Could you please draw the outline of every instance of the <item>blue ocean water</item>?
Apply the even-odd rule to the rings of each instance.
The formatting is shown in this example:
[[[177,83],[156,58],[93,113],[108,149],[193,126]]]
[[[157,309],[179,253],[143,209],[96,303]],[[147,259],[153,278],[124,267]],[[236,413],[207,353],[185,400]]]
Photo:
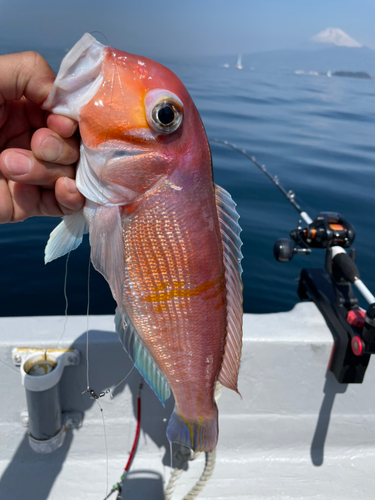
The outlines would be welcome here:
[[[301,74],[288,70],[246,68],[239,70],[234,67],[225,68],[213,62],[205,65],[175,61],[167,64],[185,83],[200,112],[209,137],[229,141],[248,151],[278,177],[286,189],[295,191],[299,203],[313,218],[320,210],[338,211],[354,225],[356,232],[357,263],[364,281],[375,293],[375,241],[373,228],[375,173],[375,81]],[[309,256],[296,256],[289,264],[280,264],[274,260],[272,249],[276,238],[287,237],[298,221],[298,214],[269,180],[247,160],[236,152],[212,143],[215,182],[229,191],[237,204],[242,229],[243,251],[244,312],[262,313],[289,310],[298,301],[297,282],[302,267],[323,267],[324,250],[316,250]],[[43,254],[48,235],[57,223],[57,219],[37,218],[17,224],[0,226],[0,263],[1,275],[0,316],[65,314],[64,288],[65,258],[43,266]],[[67,280],[68,314],[86,314],[89,249],[87,240],[69,258]],[[90,312],[94,314],[113,313],[115,305],[105,280],[92,269],[90,280]],[[50,51],[44,55],[56,71],[63,53]]]

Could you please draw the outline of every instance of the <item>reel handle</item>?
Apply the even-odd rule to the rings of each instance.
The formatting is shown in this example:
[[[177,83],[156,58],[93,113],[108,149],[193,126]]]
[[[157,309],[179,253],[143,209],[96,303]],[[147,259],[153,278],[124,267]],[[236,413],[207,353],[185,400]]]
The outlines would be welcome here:
[[[275,258],[278,262],[288,262],[292,259],[294,255],[298,254],[302,254],[306,255],[311,253],[311,248],[296,248],[291,240],[284,238],[280,238],[274,243],[273,251]]]

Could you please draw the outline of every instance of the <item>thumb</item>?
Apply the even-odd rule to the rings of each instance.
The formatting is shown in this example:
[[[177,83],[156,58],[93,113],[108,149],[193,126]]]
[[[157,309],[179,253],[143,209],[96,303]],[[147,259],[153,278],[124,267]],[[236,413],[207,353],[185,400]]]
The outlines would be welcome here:
[[[52,87],[55,77],[54,72],[43,57],[39,54],[35,52],[24,52],[20,53],[0,56],[0,106],[6,101],[19,100],[23,96],[37,105],[41,105],[47,97]]]

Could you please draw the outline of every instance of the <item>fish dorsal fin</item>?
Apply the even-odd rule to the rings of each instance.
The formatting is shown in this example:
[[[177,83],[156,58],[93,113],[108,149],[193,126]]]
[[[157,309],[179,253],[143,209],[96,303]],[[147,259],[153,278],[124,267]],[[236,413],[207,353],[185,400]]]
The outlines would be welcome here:
[[[97,92],[103,80],[102,67],[102,63],[105,46],[100,43],[87,32],[74,46],[66,55],[63,60],[51,91],[48,97],[44,103],[43,108],[56,114],[61,114],[72,118],[78,121],[80,109],[92,99]]]
[[[89,223],[90,233],[91,259],[93,265],[96,270],[102,274],[109,284],[113,295],[120,309],[122,308],[123,287],[125,272],[125,249],[122,234],[122,228],[119,207],[109,207],[97,205]]]
[[[242,245],[240,237],[241,228],[238,223],[239,216],[236,210],[236,206],[229,193],[219,186],[215,185],[215,196],[223,247],[223,253],[225,269],[227,300],[227,333],[224,354],[221,368],[218,380],[224,386],[237,392],[237,384],[242,345],[242,289],[243,289],[241,277],[242,272],[241,261],[243,256],[240,249]]]
[[[88,233],[88,227],[85,220],[83,209],[68,216],[64,216],[61,223],[51,232],[49,239],[45,248],[45,264],[54,260],[76,249],[82,243],[83,234]]]
[[[121,315],[119,309],[116,309],[115,321],[116,329],[120,340],[124,348],[145,380],[157,396],[163,405],[169,397],[171,392],[170,387],[164,375],[143,343],[140,339],[136,329],[129,318],[124,312]]]

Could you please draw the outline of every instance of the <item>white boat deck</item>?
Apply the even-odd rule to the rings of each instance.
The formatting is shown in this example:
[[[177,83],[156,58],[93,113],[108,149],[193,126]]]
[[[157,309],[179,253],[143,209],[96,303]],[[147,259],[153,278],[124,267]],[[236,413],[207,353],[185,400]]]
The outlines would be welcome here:
[[[373,499],[375,488],[375,393],[373,387],[375,364],[371,359],[363,385],[339,385],[327,369],[332,347],[332,336],[313,303],[303,303],[296,306],[291,312],[262,315],[247,314],[244,318],[244,344],[239,386],[243,399],[224,388],[219,402],[220,432],[216,467],[212,478],[198,498],[204,500],[237,499],[261,500],[266,499]],[[65,317],[0,318],[0,386],[1,394],[0,427],[0,500],[104,500],[108,478],[109,488],[121,477],[134,436],[136,405],[140,377],[135,368],[124,383],[114,390],[114,399],[108,394],[99,400],[103,410],[86,394],[81,394],[86,388],[86,316],[69,317],[60,347],[73,347],[81,352],[81,364],[76,367],[66,367],[61,382],[62,410],[82,412],[83,422],[79,429],[68,429],[63,447],[50,454],[40,455],[31,450],[21,416],[27,407],[19,370],[13,366],[12,349],[18,347],[51,348],[56,346],[64,329]],[[165,410],[146,385],[142,392],[142,431],[136,456],[124,486],[124,500],[162,500],[165,486],[170,474],[170,449],[164,433],[174,401],[168,401]],[[115,334],[112,316],[89,316],[89,331],[90,386],[98,393],[117,384],[131,369],[132,365]],[[173,499],[181,500],[202,473],[204,456],[192,461],[179,480]],[[108,454],[108,476],[107,468],[102,414],[104,416]]]

